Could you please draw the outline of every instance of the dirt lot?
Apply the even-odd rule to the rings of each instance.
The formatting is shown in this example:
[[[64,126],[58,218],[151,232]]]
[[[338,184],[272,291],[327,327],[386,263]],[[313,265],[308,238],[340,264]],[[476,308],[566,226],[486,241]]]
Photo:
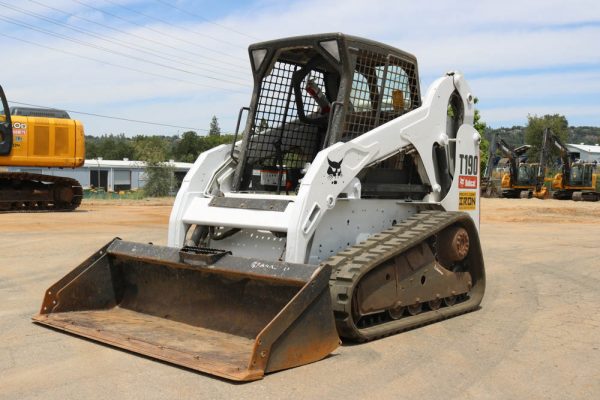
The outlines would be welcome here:
[[[232,398],[407,399],[599,399],[600,394],[600,204],[532,200],[483,199],[481,233],[487,272],[487,291],[480,311],[367,344],[342,346],[324,361],[271,375],[260,381],[248,384],[233,384],[57,332],[31,323],[29,318],[37,312],[45,289],[89,255],[115,236],[130,240],[165,244],[170,200],[117,202],[113,201],[87,202],[78,212],[49,214],[0,214],[2,237],[0,244],[0,399],[146,399],[189,398],[228,399]]]

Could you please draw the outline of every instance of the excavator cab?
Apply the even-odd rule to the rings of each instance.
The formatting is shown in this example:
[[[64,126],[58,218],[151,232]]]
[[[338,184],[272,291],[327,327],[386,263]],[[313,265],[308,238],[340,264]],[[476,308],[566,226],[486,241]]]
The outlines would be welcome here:
[[[516,184],[519,186],[531,186],[536,184],[537,170],[539,164],[531,163],[522,163],[519,165]]]
[[[594,166],[589,163],[572,163],[570,170],[570,175],[569,182],[570,186],[583,187],[588,187],[592,186],[592,181]]]

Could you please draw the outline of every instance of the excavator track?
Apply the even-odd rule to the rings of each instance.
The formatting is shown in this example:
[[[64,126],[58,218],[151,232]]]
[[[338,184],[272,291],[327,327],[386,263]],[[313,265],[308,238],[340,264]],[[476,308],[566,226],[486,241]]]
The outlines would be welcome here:
[[[332,266],[332,274],[330,280],[330,289],[337,328],[341,337],[361,342],[375,339],[397,333],[475,310],[480,304],[485,288],[485,275],[480,245],[477,230],[473,222],[467,214],[459,212],[423,211],[388,229],[372,236],[368,240],[344,250],[324,262]],[[436,237],[445,230],[458,226],[465,228],[468,233],[470,242],[466,264],[468,264],[467,271],[462,272],[462,278],[468,280],[468,289],[461,293],[456,293],[450,296],[412,304],[404,304],[399,314],[394,308],[368,315],[357,315],[357,292],[366,275],[380,266],[426,243],[433,243],[436,261],[442,249],[435,250]],[[434,269],[439,272],[439,263],[437,267],[429,265],[430,272]],[[384,277],[389,280],[389,274]]]
[[[22,172],[0,172],[0,213],[29,212],[58,212],[71,211],[80,206],[83,196],[83,190],[79,182],[75,179],[64,177]]]

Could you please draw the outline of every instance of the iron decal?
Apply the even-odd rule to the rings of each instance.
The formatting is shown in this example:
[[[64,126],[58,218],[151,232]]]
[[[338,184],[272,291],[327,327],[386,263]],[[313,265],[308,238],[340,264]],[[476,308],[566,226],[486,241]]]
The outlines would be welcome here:
[[[460,191],[459,194],[459,210],[475,210],[476,208],[476,192],[472,191]]]

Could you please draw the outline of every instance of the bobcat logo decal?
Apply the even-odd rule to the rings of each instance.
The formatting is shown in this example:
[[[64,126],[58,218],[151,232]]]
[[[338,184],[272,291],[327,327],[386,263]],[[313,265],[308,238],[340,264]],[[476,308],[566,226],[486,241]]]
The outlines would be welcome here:
[[[328,178],[328,179],[332,181],[332,184],[337,184],[337,178],[341,177],[342,176],[341,167],[343,160],[343,158],[338,162],[333,161],[328,158],[327,159],[329,165],[327,170]]]

